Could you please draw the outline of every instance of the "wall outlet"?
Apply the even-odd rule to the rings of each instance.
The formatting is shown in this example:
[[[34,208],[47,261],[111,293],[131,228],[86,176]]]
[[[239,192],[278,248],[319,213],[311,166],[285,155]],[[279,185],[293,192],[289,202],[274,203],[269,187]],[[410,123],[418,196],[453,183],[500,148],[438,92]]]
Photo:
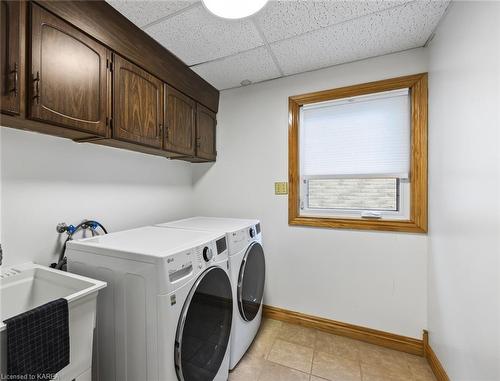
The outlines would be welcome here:
[[[287,195],[288,193],[288,182],[275,182],[275,194],[278,195]]]

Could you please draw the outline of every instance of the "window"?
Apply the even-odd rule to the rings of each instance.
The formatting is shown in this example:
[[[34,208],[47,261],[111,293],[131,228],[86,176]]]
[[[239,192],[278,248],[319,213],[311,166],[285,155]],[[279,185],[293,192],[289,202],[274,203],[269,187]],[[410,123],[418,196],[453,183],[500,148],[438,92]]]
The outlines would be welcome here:
[[[290,97],[289,102],[290,125],[289,130],[289,224],[304,225],[343,228],[425,232],[427,228],[427,74],[415,75],[309,94]]]

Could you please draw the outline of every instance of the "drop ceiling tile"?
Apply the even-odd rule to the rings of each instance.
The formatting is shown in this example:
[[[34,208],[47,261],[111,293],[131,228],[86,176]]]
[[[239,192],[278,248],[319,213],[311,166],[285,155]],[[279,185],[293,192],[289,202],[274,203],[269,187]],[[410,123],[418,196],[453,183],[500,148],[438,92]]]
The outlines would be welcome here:
[[[253,23],[249,19],[237,20],[225,20],[210,14],[200,3],[200,6],[192,8],[173,17],[145,29],[147,33],[189,65],[193,65],[248,50],[263,45],[263,41]]]
[[[181,1],[172,0],[167,1],[155,0],[108,0],[106,1],[136,25],[142,27],[181,10],[196,2],[187,0]]]
[[[288,75],[366,58],[423,46],[432,33],[448,5],[448,1],[436,1],[430,0],[413,2],[394,8],[366,16],[347,22],[318,30],[290,39],[271,44],[271,48],[284,72]]]
[[[269,42],[273,42],[292,37],[353,19],[376,12],[405,4],[412,0],[400,0],[388,1],[384,0],[370,1],[339,1],[329,0],[317,1],[305,0],[293,1],[282,0],[278,1],[272,1],[256,16],[256,20],[260,26],[266,38]]]
[[[243,80],[251,80],[253,83],[279,77],[280,74],[266,47],[261,47],[256,49],[218,60],[191,67],[197,73],[214,86],[220,90],[240,86]]]

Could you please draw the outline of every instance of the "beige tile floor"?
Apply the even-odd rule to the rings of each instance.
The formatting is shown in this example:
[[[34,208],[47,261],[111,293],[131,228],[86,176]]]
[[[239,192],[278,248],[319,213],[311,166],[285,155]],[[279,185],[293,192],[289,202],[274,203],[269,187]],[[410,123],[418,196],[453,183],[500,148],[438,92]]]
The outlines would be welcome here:
[[[436,381],[425,359],[415,356],[316,330],[269,319],[264,319],[260,331],[246,354],[234,370],[229,374],[229,381],[393,381]]]

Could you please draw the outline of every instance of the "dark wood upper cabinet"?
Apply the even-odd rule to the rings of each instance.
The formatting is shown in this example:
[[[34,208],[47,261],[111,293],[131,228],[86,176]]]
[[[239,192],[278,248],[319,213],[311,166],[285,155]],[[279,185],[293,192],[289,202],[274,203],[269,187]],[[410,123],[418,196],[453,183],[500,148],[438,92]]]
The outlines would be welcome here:
[[[119,55],[128,59],[196,101],[206,106],[215,112],[218,112],[219,91],[203,79],[178,58],[137,26],[121,14],[107,2],[102,0],[96,1],[68,1],[38,0],[45,8],[62,18],[97,40]]]
[[[113,112],[113,138],[158,148],[162,148],[163,120],[163,82],[147,72],[118,55],[114,55],[113,70],[114,105]]]
[[[196,102],[182,93],[169,86],[166,86],[166,101],[164,145],[163,149],[184,155],[195,155],[196,112]]]
[[[208,161],[212,161],[216,159],[217,152],[216,151],[216,114],[207,108],[197,103],[197,123],[196,146],[196,157],[200,159],[204,159]]]
[[[1,94],[1,111],[12,114],[18,114],[20,109],[20,51],[19,47],[20,35],[20,3],[17,1],[5,1],[1,0],[0,5],[1,25],[0,23],[1,55],[0,69],[1,71],[0,88]]]
[[[31,75],[29,83],[30,110],[29,114],[32,119],[56,124],[105,137],[108,131],[107,124],[108,111],[107,106],[107,61],[110,55],[106,48],[57,17],[32,2],[31,47]]]
[[[88,142],[193,162],[215,161],[216,113],[218,109],[219,92],[174,55],[129,21],[105,1],[0,0],[0,40],[1,60],[0,64],[1,124],[5,126],[68,138],[78,142]]]

